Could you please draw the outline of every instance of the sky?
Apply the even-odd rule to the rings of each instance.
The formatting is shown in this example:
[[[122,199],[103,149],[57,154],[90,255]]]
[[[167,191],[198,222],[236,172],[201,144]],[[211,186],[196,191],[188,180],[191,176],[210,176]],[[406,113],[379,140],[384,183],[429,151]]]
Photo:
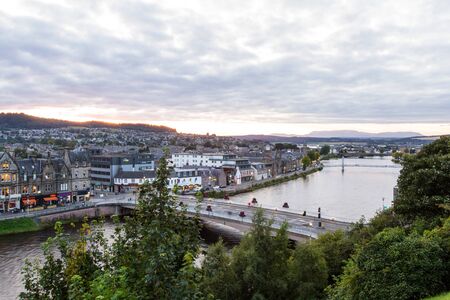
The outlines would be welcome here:
[[[175,127],[179,132],[229,134],[305,134],[314,130],[411,131],[429,135],[450,133],[450,1],[428,1],[405,0],[388,1],[314,0],[266,1],[262,0],[216,1],[127,1],[55,0],[25,1],[3,1],[0,10],[0,112],[23,112],[38,116],[81,121],[96,120],[161,124]]]

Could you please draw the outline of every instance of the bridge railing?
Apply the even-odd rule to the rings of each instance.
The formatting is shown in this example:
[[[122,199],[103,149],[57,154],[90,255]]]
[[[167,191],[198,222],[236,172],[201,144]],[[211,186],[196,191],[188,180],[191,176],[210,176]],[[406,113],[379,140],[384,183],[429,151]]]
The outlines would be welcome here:
[[[248,215],[249,216],[241,217],[236,214],[230,214],[226,212],[216,210],[214,213],[202,211],[198,211],[200,215],[206,217],[218,218],[226,220],[236,221],[237,222],[244,223],[247,225],[252,225],[252,216]],[[297,234],[309,237],[316,239],[318,236],[318,232],[315,228],[307,226],[301,226],[294,224],[290,224],[288,221],[288,232]],[[280,229],[284,221],[274,220],[272,227],[275,229]],[[191,213],[198,213],[194,207],[188,206],[187,211]]]
[[[30,217],[32,218],[47,215],[66,212],[71,211],[82,209],[84,208],[95,207],[96,203],[88,202],[75,203],[64,206],[39,210],[35,211],[28,211],[11,214],[7,213],[0,215],[0,220],[17,219],[17,218]]]

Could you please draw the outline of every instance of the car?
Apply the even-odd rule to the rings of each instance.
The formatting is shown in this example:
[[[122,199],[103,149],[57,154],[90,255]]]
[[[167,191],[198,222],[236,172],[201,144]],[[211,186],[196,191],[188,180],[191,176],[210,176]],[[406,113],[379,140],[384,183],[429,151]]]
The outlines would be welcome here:
[[[246,217],[245,211],[240,211],[239,216],[242,218]]]
[[[20,212],[20,209],[18,208],[13,208],[8,210],[10,211],[8,212],[12,213],[16,213]]]
[[[207,205],[206,211],[211,212],[212,212],[212,209],[211,205]]]

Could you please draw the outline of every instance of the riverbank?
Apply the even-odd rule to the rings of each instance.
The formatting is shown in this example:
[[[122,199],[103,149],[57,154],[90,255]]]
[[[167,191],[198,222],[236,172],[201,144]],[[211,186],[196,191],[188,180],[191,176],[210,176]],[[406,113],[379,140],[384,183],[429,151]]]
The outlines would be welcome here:
[[[28,217],[23,217],[23,218],[0,220],[0,235],[16,234],[18,233],[31,232],[41,230],[47,227],[37,222],[33,219]]]
[[[257,182],[243,188],[229,191],[214,191],[205,193],[204,196],[210,198],[214,198],[218,199],[223,198],[226,196],[234,196],[240,194],[251,192],[256,190],[273,186],[281,184],[289,181],[294,180],[301,178],[305,178],[311,174],[322,170],[322,166],[319,167],[310,169],[310,170],[298,172],[294,172],[293,174],[267,180],[263,182]]]

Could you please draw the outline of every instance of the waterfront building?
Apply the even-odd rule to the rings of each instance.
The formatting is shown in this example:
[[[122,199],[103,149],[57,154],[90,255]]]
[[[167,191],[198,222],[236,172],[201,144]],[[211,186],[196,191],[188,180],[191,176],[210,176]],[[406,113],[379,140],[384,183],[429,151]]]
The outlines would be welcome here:
[[[155,168],[154,156],[152,154],[136,153],[132,154],[124,153],[118,153],[114,154],[104,154],[91,156],[91,167],[90,176],[92,188],[98,190],[103,190],[114,191],[114,179],[120,170],[125,171],[145,171],[154,170]]]
[[[271,171],[270,167],[267,167],[267,164],[260,162],[252,162],[251,165],[251,167],[253,171],[253,180],[258,181],[266,179],[271,177]]]
[[[66,203],[72,201],[71,180],[71,173],[69,168],[65,163],[63,159],[51,159],[49,152],[46,159],[41,159],[29,158],[16,161],[19,167],[19,188],[21,193],[22,207],[47,206],[55,205],[59,203]]]
[[[140,171],[129,171],[119,170],[114,179],[114,190],[117,192],[136,192],[139,186],[147,181],[151,183],[156,179],[156,172],[152,170]],[[194,188],[198,188],[202,186],[202,175],[203,170],[191,169],[174,169],[171,173],[167,181],[167,186],[171,189],[177,186],[185,190],[189,190]]]
[[[4,212],[16,208],[20,208],[20,194],[18,184],[18,167],[12,155],[7,152],[0,152],[0,188],[1,192],[0,197],[0,209]]]
[[[74,152],[66,150],[64,152],[64,161],[70,170],[71,176],[71,180],[70,187],[72,194],[72,201],[84,201],[89,199],[90,195],[90,164],[89,153],[86,151],[80,151]]]
[[[205,154],[194,152],[186,152],[184,153],[176,153],[172,154],[171,162],[173,167],[177,167],[178,168],[186,166],[211,167],[219,168],[231,160],[237,157],[235,154],[213,153],[203,153]]]

